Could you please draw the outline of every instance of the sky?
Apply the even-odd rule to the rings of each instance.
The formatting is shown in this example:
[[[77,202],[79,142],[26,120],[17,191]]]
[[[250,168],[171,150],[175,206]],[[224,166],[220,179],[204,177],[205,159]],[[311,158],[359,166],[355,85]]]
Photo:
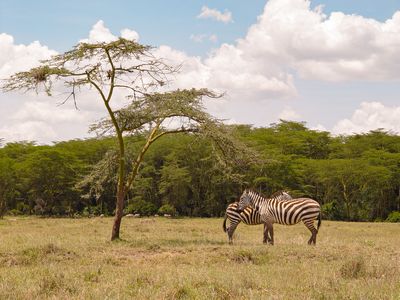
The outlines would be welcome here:
[[[214,116],[225,119],[227,123],[252,124],[256,126],[266,126],[281,119],[306,122],[309,128],[328,131],[335,135],[359,133],[381,128],[400,134],[400,60],[400,0],[274,0],[164,1],[160,0],[138,1],[117,0],[112,2],[100,0],[75,1],[28,1],[0,0],[0,80],[15,73],[37,66],[39,61],[70,49],[82,40],[94,41],[111,40],[119,36],[138,40],[141,44],[154,45],[156,54],[175,64],[183,63],[182,71],[171,88],[207,87],[225,93],[224,99],[206,103],[207,110]],[[78,98],[79,111],[69,102],[60,106],[64,96],[56,93],[51,97],[34,93],[0,93],[0,138],[7,142],[33,139],[39,143],[89,137],[88,126],[106,114],[93,91],[83,91]]]

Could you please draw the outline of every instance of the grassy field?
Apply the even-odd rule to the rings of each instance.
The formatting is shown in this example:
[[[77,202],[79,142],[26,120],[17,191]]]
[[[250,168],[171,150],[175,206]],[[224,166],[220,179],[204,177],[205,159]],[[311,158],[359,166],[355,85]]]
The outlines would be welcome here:
[[[316,247],[308,246],[309,231],[301,224],[294,226],[275,226],[275,246],[262,245],[262,226],[239,225],[233,246],[228,245],[226,235],[222,230],[222,219],[171,219],[159,218],[123,219],[122,240],[117,242],[108,242],[112,222],[112,218],[70,219],[8,218],[0,220],[0,299],[184,299],[400,299],[400,224],[323,222]]]

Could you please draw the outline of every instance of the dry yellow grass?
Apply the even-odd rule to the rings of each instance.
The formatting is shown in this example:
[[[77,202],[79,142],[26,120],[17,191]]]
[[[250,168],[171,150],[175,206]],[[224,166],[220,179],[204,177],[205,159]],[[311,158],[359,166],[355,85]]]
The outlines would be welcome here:
[[[309,231],[302,225],[290,226],[275,225],[275,246],[262,245],[262,226],[239,225],[233,247],[227,244],[227,238],[221,227],[223,219],[169,219],[161,218],[123,219],[122,241],[108,242],[112,222],[112,218],[71,219],[7,218],[0,221],[0,299],[317,299],[400,299],[400,224],[323,222],[316,247],[308,246]]]

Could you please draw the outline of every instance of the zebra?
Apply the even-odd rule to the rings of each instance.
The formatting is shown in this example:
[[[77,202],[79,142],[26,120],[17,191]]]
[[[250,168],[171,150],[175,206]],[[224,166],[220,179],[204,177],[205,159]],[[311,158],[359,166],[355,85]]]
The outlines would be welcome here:
[[[266,225],[267,235],[269,231],[271,245],[274,245],[273,227],[273,223],[277,223],[285,225],[293,225],[302,221],[312,234],[308,242],[309,245],[316,244],[316,238],[321,222],[321,214],[319,202],[309,198],[300,198],[289,200],[279,200],[274,197],[266,198],[254,191],[246,189],[240,197],[238,205],[238,211],[242,211],[248,207],[251,207],[259,212],[261,219]],[[317,228],[314,227],[314,221],[318,218]]]
[[[255,225],[264,224],[264,230],[263,243],[272,242],[268,234],[267,225],[263,220],[262,222],[261,216],[257,210],[250,207],[246,207],[243,211],[238,211],[238,206],[239,202],[235,202],[228,205],[225,213],[225,217],[223,223],[223,229],[228,235],[229,240],[229,244],[233,244],[233,234],[240,222],[242,222],[247,225]],[[275,193],[271,197],[282,200],[289,200],[293,198],[285,191],[280,191]],[[228,218],[230,223],[228,229],[226,226],[226,222]]]

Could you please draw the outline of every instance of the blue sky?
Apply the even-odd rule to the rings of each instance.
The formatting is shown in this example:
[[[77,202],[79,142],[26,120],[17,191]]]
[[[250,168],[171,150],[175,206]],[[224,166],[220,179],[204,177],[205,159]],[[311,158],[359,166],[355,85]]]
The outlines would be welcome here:
[[[0,0],[0,43],[0,49],[3,53],[0,63],[0,76],[9,76],[12,70],[19,71],[25,66],[35,66],[34,60],[43,59],[54,53],[68,50],[80,40],[88,37],[90,31],[107,30],[116,36],[125,28],[136,31],[140,37],[139,42],[157,47],[165,44],[169,49],[159,50],[161,54],[188,62],[197,71],[189,70],[183,74],[178,86],[188,82],[196,86],[200,82],[212,88],[225,91],[228,95],[222,104],[209,107],[211,113],[229,120],[233,123],[249,123],[264,127],[280,118],[306,122],[310,127],[330,131],[336,134],[368,131],[376,127],[383,127],[396,132],[400,131],[400,125],[396,125],[400,112],[399,86],[400,72],[395,59],[400,48],[400,40],[396,40],[400,32],[400,17],[394,18],[395,13],[400,10],[400,1],[390,0],[311,0],[309,7],[306,0],[277,0],[163,1],[159,0],[139,1],[74,1],[24,1]],[[0,124],[0,137],[26,139],[36,139],[42,142],[86,136],[87,125],[101,113],[91,115],[90,110],[77,117],[83,124],[67,134],[68,122],[63,120],[65,128],[45,121],[46,113],[39,113],[40,117],[28,120],[28,109],[41,106],[43,110],[57,109],[47,100],[15,94],[8,96],[0,94],[0,121],[2,112],[7,120]],[[197,18],[204,7],[220,14],[231,13],[232,21],[224,22],[213,17]],[[24,131],[35,127],[39,133],[44,127],[53,133],[46,136],[31,134],[24,135]],[[15,133],[9,124],[13,122],[23,123]],[[69,112],[73,121],[75,113]],[[38,40],[40,45],[31,43]]]
[[[144,43],[156,46],[162,44],[166,44],[185,51],[193,55],[204,55],[211,48],[216,46],[211,43],[199,44],[191,42],[189,38],[191,34],[218,33],[219,42],[233,43],[236,39],[244,36],[249,26],[257,21],[257,16],[261,14],[265,5],[266,0],[253,0],[247,1],[235,0],[203,1],[193,0],[189,1],[175,0],[122,1],[118,0],[112,2],[101,0],[91,0],[81,1],[73,0],[65,1],[43,0],[38,1],[22,0],[0,0],[0,31],[10,34],[15,37],[16,43],[28,44],[36,39],[53,49],[60,51],[66,51],[80,39],[86,36],[90,28],[99,20],[103,20],[112,31],[117,32],[122,28],[131,28],[139,32]],[[311,6],[324,5],[324,12],[340,11],[350,14],[356,14],[383,21],[392,16],[395,11],[400,9],[400,0],[385,0],[381,1],[371,0],[313,0]],[[196,18],[203,5],[223,11],[227,9],[232,12],[234,22],[229,24],[218,23]]]
[[[91,27],[100,19],[104,21],[111,30],[117,32],[122,28],[131,28],[139,32],[143,38],[142,42],[156,46],[162,44],[167,44],[186,51],[191,54],[204,55],[210,45],[200,45],[191,42],[189,38],[191,34],[197,34],[219,32],[220,42],[232,42],[246,33],[248,27],[256,21],[257,17],[262,11],[266,1],[252,0],[250,4],[245,1],[165,1],[161,0],[139,1],[113,1],[111,6],[109,1],[75,1],[53,1],[49,0],[35,1],[23,1],[1,0],[0,13],[0,32],[6,32],[14,36],[17,43],[29,43],[36,39],[58,51],[65,51],[80,39],[86,36]],[[223,24],[216,22],[209,22],[196,18],[204,5],[221,10],[229,9],[234,14],[234,22],[229,24]]]

